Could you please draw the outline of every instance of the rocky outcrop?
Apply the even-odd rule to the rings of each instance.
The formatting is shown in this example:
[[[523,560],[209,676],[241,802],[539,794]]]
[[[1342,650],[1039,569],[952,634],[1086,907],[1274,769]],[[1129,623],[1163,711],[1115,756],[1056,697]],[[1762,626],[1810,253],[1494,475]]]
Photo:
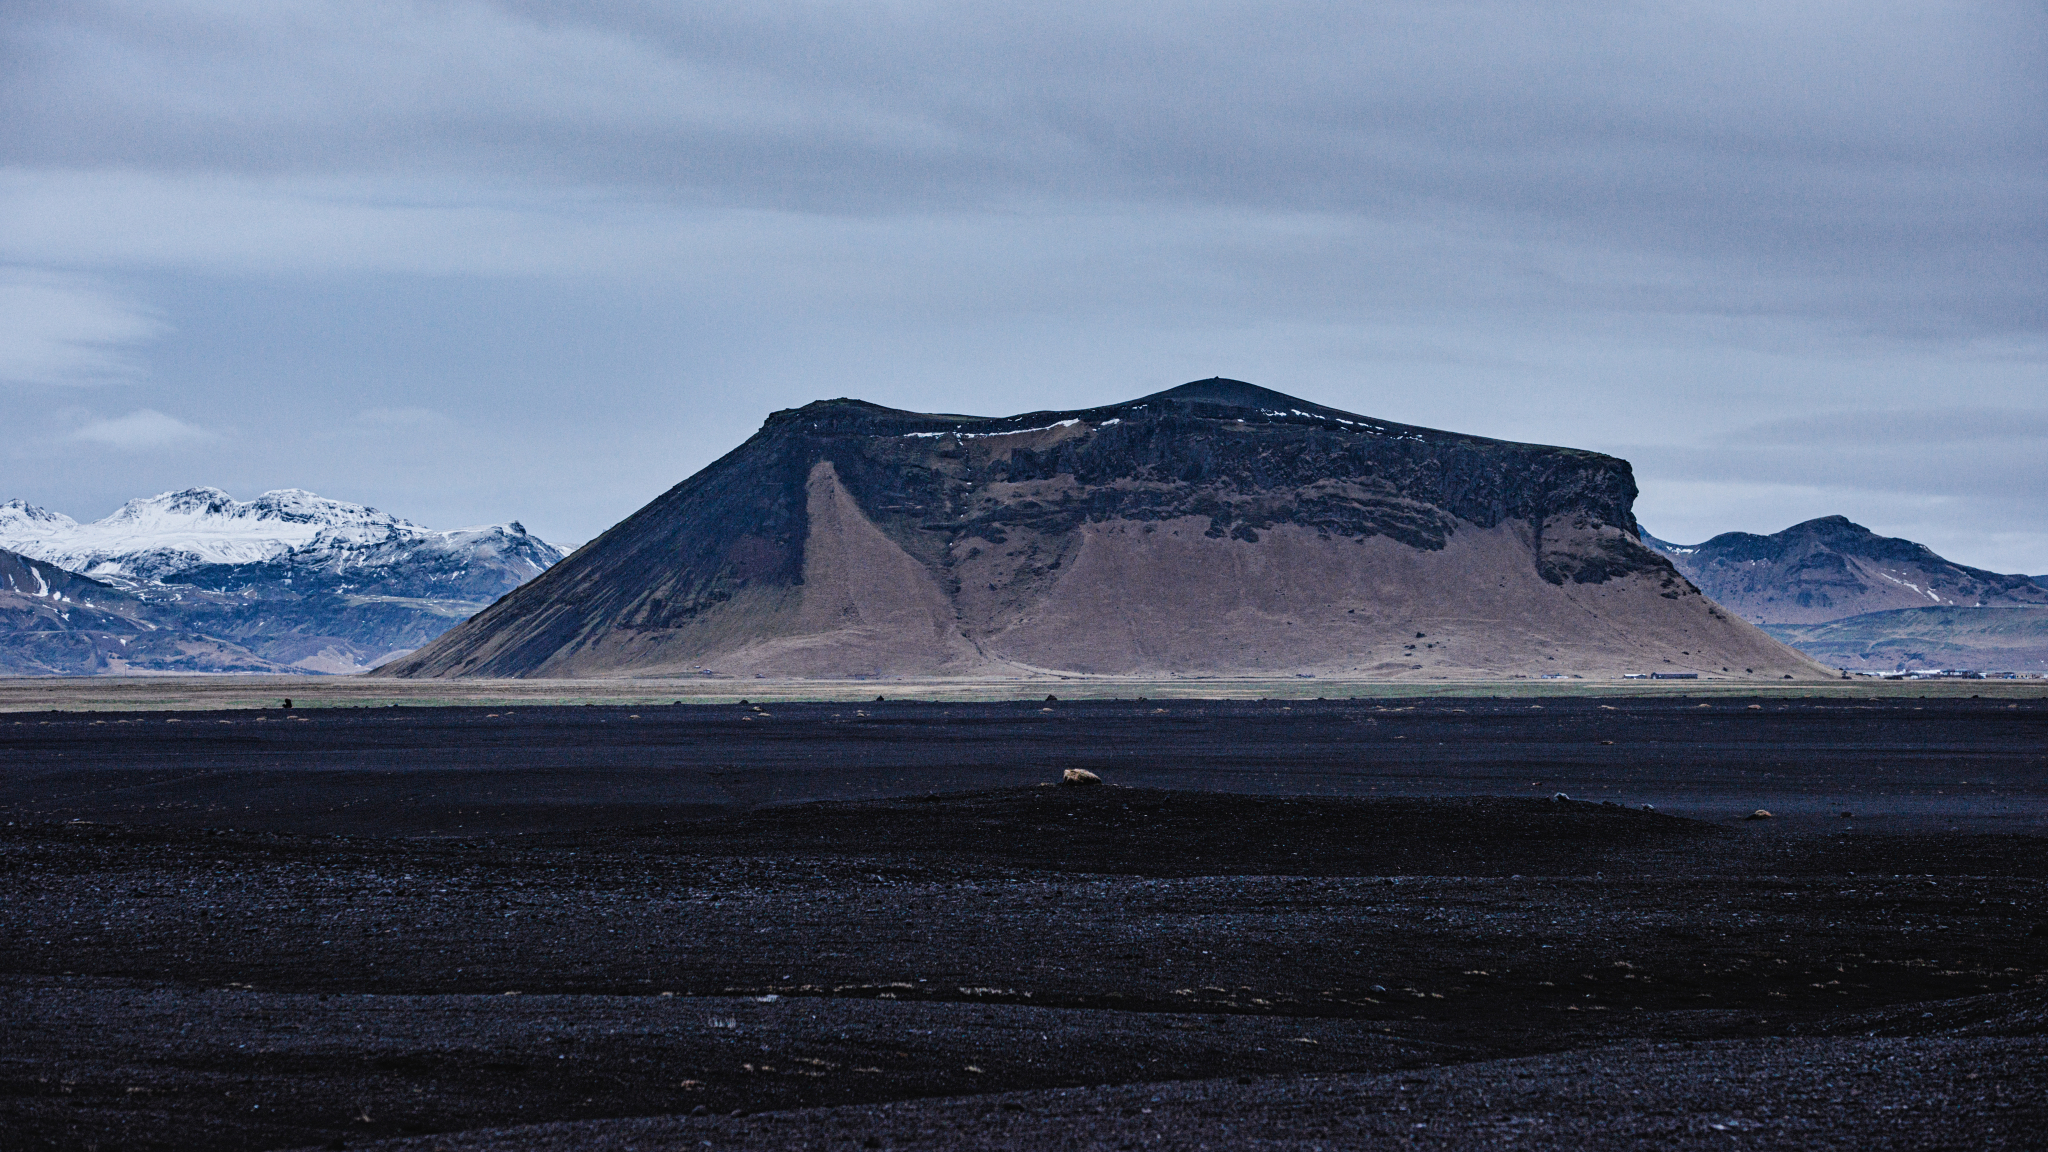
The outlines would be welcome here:
[[[1628,463],[1588,451],[1513,443],[1373,420],[1220,378],[1101,408],[994,418],[911,413],[842,398],[773,414],[755,436],[477,617],[381,673],[404,676],[573,676],[713,674],[840,677],[1027,674],[1456,676],[1609,674],[1680,667],[1720,675],[1816,675],[1822,670],[1714,607],[1638,536]]]

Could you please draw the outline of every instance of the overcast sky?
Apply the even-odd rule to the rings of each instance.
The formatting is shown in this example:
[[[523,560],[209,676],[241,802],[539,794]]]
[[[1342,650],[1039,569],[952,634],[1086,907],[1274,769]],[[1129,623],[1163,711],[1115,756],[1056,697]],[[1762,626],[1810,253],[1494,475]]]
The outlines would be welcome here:
[[[1385,419],[1618,453],[1636,466],[1644,525],[1681,543],[1837,513],[1980,567],[2048,574],[2048,9],[2039,4],[1219,3],[720,3],[314,0],[10,0],[0,10],[0,494],[95,518],[132,496],[209,483],[245,498],[282,486],[365,502],[436,527],[519,519],[551,540],[583,541],[737,444],[772,410],[844,394],[898,407],[992,414],[1113,402],[1202,376],[1227,375]]]

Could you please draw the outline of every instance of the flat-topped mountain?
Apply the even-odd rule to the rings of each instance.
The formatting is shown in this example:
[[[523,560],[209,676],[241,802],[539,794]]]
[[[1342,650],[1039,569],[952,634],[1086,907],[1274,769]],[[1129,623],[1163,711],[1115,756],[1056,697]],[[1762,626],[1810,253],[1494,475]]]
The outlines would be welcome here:
[[[1592,452],[1513,443],[1371,420],[1233,380],[1211,379],[1108,407],[997,418],[913,413],[841,398],[773,414],[756,435],[481,614],[378,674],[405,676],[623,676],[704,674],[826,677],[1032,674],[1467,677],[1683,670],[1740,677],[1825,676],[1826,671],[1717,608],[1639,539],[1628,463]]]

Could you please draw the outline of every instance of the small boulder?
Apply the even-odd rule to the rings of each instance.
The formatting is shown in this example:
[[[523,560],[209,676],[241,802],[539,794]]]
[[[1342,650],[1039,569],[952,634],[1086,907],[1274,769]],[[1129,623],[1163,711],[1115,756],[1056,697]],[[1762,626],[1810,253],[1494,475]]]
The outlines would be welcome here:
[[[1067,785],[1100,785],[1102,781],[1099,775],[1085,769],[1069,768],[1064,771],[1061,783]]]
[[[1746,820],[1767,820],[1773,818],[1773,814],[1768,810],[1759,808],[1743,818]]]
[[[1655,806],[1649,803],[1640,804],[1640,810],[1646,812],[1655,812],[1656,810]]]
[[[1571,801],[1569,795],[1561,791],[1554,794],[1552,798],[1553,802],[1562,803]]]

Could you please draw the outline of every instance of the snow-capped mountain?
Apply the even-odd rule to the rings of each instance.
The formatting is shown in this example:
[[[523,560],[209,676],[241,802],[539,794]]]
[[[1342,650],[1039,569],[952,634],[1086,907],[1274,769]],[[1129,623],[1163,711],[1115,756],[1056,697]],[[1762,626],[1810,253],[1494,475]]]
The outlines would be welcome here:
[[[245,503],[216,488],[199,487],[132,500],[101,520],[80,524],[69,517],[14,500],[0,506],[0,546],[101,579],[155,581],[201,565],[235,565],[262,562],[294,552],[328,553],[436,535],[422,527],[370,507],[326,498],[298,489],[273,490]]]
[[[39,606],[39,620],[99,637],[74,644],[81,662],[74,668],[39,660],[57,671],[215,670],[222,661],[164,657],[146,668],[129,659],[143,630],[203,637],[244,654],[240,667],[329,672],[357,671],[420,645],[558,561],[564,552],[514,524],[436,531],[370,507],[285,488],[243,502],[218,489],[201,487],[130,501],[104,519],[87,523],[15,499],[0,505],[0,547],[28,560],[81,574],[139,608],[125,614],[138,631],[127,636],[116,621],[83,614],[54,617]],[[32,583],[36,571],[24,567],[17,578]],[[26,643],[27,632],[16,629],[13,644]],[[0,626],[0,648],[7,646],[9,629]]]

